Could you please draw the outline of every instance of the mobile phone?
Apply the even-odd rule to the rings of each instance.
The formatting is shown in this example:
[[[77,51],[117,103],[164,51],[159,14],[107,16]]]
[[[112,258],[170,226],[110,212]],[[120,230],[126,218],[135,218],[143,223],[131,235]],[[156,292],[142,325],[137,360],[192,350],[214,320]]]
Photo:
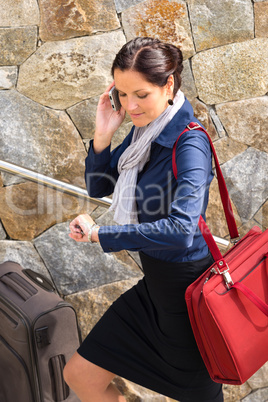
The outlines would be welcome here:
[[[80,226],[78,225],[79,224],[75,225],[75,228],[79,229],[82,236],[86,235],[85,234]]]
[[[117,89],[113,86],[109,92],[109,96],[112,108],[116,111],[120,110],[121,106]]]

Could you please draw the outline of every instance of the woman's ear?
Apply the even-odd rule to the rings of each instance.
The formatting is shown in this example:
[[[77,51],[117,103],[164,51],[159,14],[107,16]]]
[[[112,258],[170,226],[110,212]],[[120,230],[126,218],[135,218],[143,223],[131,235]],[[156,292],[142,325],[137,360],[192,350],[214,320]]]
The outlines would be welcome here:
[[[174,78],[173,74],[169,76],[167,82],[166,86],[168,94],[173,97],[174,83]]]

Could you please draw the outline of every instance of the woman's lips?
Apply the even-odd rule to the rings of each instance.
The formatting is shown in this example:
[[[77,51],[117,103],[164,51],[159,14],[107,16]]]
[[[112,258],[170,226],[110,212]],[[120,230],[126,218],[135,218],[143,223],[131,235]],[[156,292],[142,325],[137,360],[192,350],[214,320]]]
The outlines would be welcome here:
[[[137,118],[143,115],[143,113],[136,113],[138,114],[131,113],[130,116],[134,118]]]

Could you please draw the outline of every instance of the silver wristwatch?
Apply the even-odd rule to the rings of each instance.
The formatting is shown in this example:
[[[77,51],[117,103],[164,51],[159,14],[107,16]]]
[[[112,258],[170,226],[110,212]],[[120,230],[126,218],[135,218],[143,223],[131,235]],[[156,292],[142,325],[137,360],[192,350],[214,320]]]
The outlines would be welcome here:
[[[89,228],[88,235],[88,240],[90,243],[94,243],[92,241],[92,232],[95,227],[99,227],[98,226],[96,223],[90,226],[92,227]]]

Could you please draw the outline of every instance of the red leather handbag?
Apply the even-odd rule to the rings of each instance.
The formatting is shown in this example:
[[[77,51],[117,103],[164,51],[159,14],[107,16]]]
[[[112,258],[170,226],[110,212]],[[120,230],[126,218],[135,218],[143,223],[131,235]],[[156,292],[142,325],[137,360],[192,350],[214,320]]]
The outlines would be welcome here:
[[[200,277],[187,288],[185,295],[190,321],[199,350],[210,375],[215,382],[239,385],[244,383],[259,369],[267,362],[268,358],[268,230],[263,232],[256,225],[223,256],[220,251],[204,220],[200,216],[199,227],[215,261]],[[207,132],[196,123],[190,123],[181,135],[186,131],[196,129],[204,131],[209,139],[214,157],[220,193],[231,238],[237,241],[239,237],[227,189],[213,144]],[[176,142],[173,149],[173,168],[175,176],[177,171],[175,157]]]

